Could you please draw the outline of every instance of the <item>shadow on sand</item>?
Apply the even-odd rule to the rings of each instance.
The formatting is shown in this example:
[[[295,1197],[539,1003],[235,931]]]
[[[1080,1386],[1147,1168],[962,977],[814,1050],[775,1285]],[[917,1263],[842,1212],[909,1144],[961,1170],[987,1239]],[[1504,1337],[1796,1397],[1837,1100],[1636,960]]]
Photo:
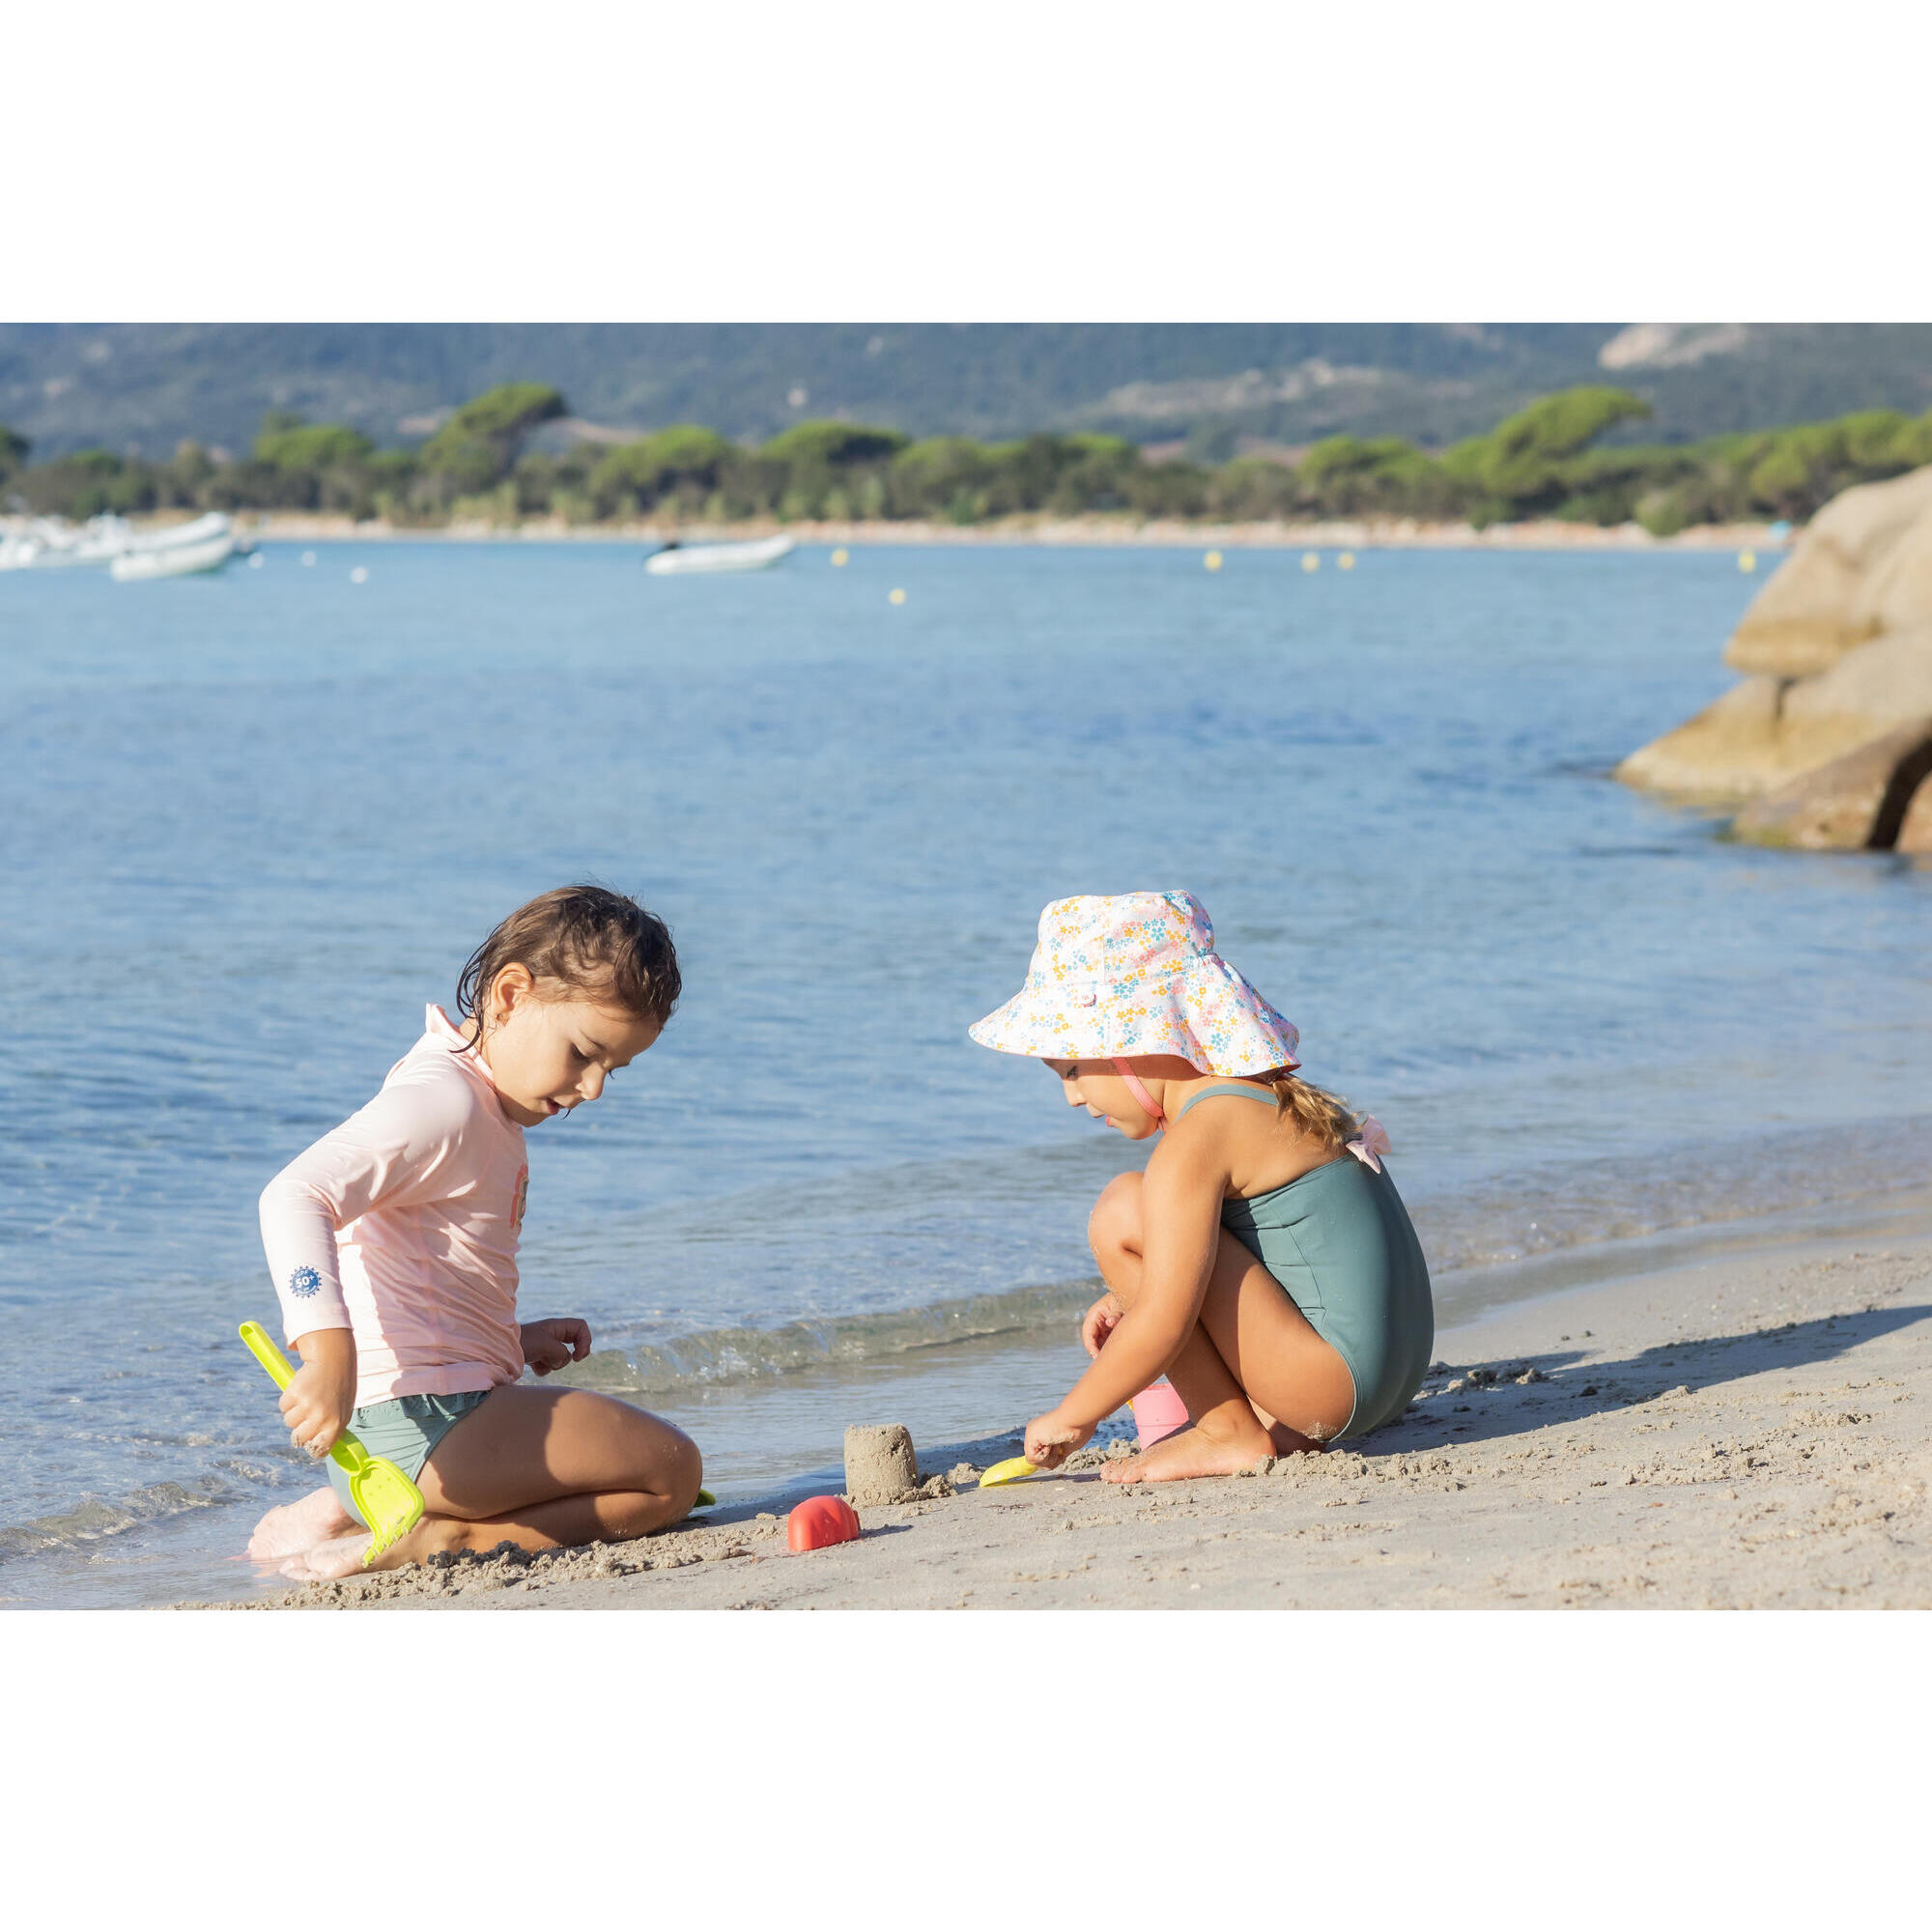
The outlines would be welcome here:
[[[1647,1404],[1669,1390],[1696,1392],[1771,1370],[1808,1368],[1932,1316],[1932,1303],[1825,1317],[1740,1334],[1656,1345],[1621,1361],[1583,1363],[1584,1350],[1562,1350],[1453,1369],[1427,1378],[1425,1392],[1401,1419],[1361,1439],[1338,1445],[1369,1457],[1412,1453],[1452,1444],[1492,1440]],[[1463,1386],[1451,1393],[1445,1385],[1461,1380]],[[1519,1381],[1534,1370],[1535,1380]]]

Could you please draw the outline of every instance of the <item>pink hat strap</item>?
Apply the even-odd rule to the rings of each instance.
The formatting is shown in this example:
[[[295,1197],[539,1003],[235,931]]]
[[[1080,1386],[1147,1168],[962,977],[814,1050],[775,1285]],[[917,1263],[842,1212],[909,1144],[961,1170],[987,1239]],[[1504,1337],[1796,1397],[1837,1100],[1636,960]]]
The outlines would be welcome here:
[[[1132,1095],[1158,1128],[1164,1128],[1166,1122],[1161,1109],[1147,1088],[1132,1069],[1129,1061],[1116,1057],[1113,1064]]]

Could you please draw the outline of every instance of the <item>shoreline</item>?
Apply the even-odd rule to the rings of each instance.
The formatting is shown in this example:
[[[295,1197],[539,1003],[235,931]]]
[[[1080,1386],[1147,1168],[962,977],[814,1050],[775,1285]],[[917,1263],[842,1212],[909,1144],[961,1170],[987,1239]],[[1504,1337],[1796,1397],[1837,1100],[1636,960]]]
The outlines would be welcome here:
[[[1402,1421],[1321,1455],[1283,1459],[1256,1475],[1122,1489],[1099,1481],[1097,1443],[1072,1471],[984,1492],[966,1487],[861,1512],[867,1533],[859,1543],[793,1559],[784,1548],[781,1513],[795,1492],[722,1507],[706,1519],[642,1541],[530,1558],[515,1552],[310,1586],[244,1604],[175,1604],[174,1608],[1631,1607],[1932,1607],[1932,1228],[1921,1213],[1835,1236],[1694,1262],[1498,1305],[1437,1334],[1437,1369]],[[948,1476],[926,1454],[922,1474]]]
[[[804,546],[912,547],[979,545],[1079,548],[1621,551],[1781,551],[1790,539],[1765,524],[1694,526],[1668,538],[1657,538],[1635,524],[1605,527],[1546,520],[1476,528],[1471,525],[1399,519],[1332,520],[1307,523],[1203,524],[1100,516],[1055,518],[1030,514],[969,526],[918,521],[782,522],[768,517],[726,525],[644,521],[620,525],[572,526],[555,519],[527,519],[512,526],[471,521],[424,529],[319,514],[236,512],[237,526],[257,541],[319,543],[378,542],[541,542],[659,544],[674,536],[689,542],[750,541],[784,532]]]

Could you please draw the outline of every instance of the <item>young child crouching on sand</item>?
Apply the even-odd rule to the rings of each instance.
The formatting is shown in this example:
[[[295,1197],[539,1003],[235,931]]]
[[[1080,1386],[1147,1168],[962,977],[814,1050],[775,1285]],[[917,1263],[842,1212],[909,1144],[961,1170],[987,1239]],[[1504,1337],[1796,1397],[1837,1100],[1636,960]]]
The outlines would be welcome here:
[[[1068,897],[1045,908],[1026,988],[969,1032],[992,1049],[1040,1058],[1062,1081],[1066,1098],[1134,1141],[1164,1135],[1143,1173],[1122,1173],[1101,1191],[1088,1228],[1108,1292],[1085,1313],[1081,1334],[1093,1363],[1059,1406],[1027,1425],[1026,1457],[1051,1468],[1090,1438],[1096,1424],[1164,1373],[1185,1405],[1191,1426],[1101,1473],[1126,1483],[1234,1473],[1263,1458],[1364,1434],[1401,1414],[1424,1378],[1434,1343],[1428,1269],[1405,1208],[1381,1160],[1389,1141],[1373,1117],[1356,1122],[1338,1099],[1296,1078],[1298,1034],[1215,951],[1208,913],[1188,893]]]
[[[347,1424],[370,1453],[395,1462],[417,1483],[426,1503],[421,1522],[376,1560],[380,1569],[414,1562],[438,1550],[486,1549],[507,1541],[531,1550],[637,1537],[681,1520],[698,1495],[701,1459],[692,1441],[668,1422],[595,1392],[519,1385],[526,1364],[540,1376],[590,1353],[590,1329],[579,1318],[518,1322],[516,1253],[527,1188],[525,1129],[600,1096],[608,1078],[655,1042],[682,988],[669,930],[628,897],[592,886],[549,892],[508,916],[469,960],[458,985],[459,1027],[431,1006],[423,1037],[390,1070],[378,1096],[277,1175],[260,1198],[264,1239],[288,1335],[303,1361],[279,1404],[296,1445],[321,1460]],[[264,1516],[248,1550],[297,1579],[342,1576],[359,1567],[366,1542],[338,1465],[330,1464],[331,1487]]]

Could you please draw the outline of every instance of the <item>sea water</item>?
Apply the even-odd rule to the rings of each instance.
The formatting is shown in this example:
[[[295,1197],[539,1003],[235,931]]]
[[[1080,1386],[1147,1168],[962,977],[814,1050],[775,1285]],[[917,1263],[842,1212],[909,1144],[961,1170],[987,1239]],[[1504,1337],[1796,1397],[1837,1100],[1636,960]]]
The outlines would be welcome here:
[[[965,1027],[1020,986],[1042,904],[1066,894],[1185,887],[1209,907],[1222,950],[1301,1029],[1307,1073],[1382,1119],[1436,1278],[1440,1318],[1573,1274],[1786,1226],[1852,1222],[1924,1180],[1932,1146],[1932,874],[1884,855],[1804,857],[1726,843],[1717,823],[1617,786],[1612,764],[1727,687],[1719,646],[1756,584],[1727,554],[1373,553],[1306,572],[1297,553],[1236,552],[1216,574],[1191,550],[951,547],[807,550],[758,576],[650,579],[628,545],[279,545],[213,579],[127,586],[86,572],[0,579],[0,1601],[132,1604],[263,1590],[238,1552],[258,1512],[314,1485],[235,1325],[276,1317],[255,1218],[265,1180],[373,1094],[496,919],[545,887],[593,877],[638,895],[674,927],[687,991],[664,1038],[575,1117],[531,1130],[523,1309],[587,1319],[599,1353],[575,1376],[677,1417],[727,1499],[835,1474],[847,1421],[906,1421],[923,1451],[1002,1433],[1053,1403],[1083,1366],[1072,1321],[1095,1290],[1083,1223],[1098,1185],[1147,1153],[1065,1106],[1049,1072],[970,1044]]]

